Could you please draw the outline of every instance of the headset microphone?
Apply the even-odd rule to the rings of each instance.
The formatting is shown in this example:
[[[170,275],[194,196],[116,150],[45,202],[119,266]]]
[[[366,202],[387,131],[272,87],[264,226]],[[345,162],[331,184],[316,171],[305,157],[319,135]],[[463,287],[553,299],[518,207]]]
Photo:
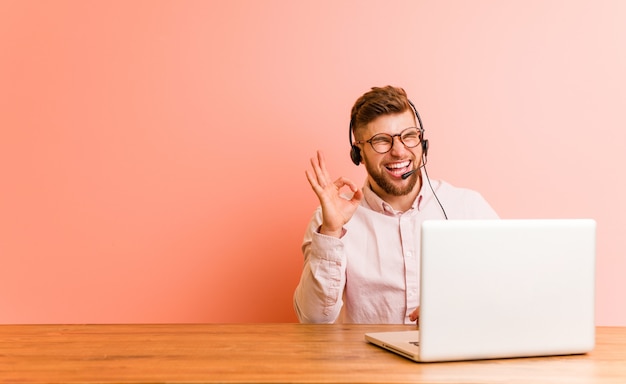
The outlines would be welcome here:
[[[401,175],[401,178],[404,180],[410,176],[418,170],[420,168],[416,168]]]
[[[427,156],[429,144],[428,140],[422,138],[422,151],[423,149],[422,156],[422,163],[419,167],[405,173],[401,175],[402,180],[406,179],[414,173],[420,168],[425,167],[427,160]]]

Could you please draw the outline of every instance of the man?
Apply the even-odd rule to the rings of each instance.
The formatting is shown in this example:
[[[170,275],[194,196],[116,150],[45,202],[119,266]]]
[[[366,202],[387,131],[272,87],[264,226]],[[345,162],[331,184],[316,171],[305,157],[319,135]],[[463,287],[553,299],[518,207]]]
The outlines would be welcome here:
[[[428,219],[476,219],[497,218],[497,214],[477,192],[455,187],[443,181],[429,181],[425,166],[428,146],[418,113],[402,88],[389,86],[381,88],[375,87],[360,97],[352,108],[350,125],[351,157],[355,165],[363,164],[368,174],[364,185],[360,190],[351,180],[341,177],[332,182],[322,153],[318,151],[316,159],[311,159],[312,171],[306,170],[306,176],[320,203],[306,231],[303,242],[304,265],[300,281],[294,293],[294,307],[301,323],[410,323],[419,320],[419,259],[421,222]],[[351,196],[340,195],[343,188],[351,190]]]

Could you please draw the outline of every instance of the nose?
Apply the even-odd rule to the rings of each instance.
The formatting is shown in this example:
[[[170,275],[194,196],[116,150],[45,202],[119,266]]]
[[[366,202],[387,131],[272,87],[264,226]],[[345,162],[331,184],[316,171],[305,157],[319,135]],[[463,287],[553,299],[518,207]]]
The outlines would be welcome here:
[[[400,154],[407,149],[401,139],[401,134],[397,134],[392,136],[392,146],[390,150],[391,154],[394,155]],[[396,144],[397,141],[397,146]]]

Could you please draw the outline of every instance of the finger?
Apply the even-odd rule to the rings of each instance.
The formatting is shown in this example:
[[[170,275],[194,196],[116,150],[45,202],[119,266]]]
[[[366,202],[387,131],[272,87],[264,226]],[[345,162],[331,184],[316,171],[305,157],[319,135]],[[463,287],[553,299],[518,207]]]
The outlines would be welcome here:
[[[310,161],[315,175],[316,181],[316,182],[319,186],[323,188],[325,187],[327,183],[325,179],[324,180],[323,172],[320,167],[318,160],[311,158]]]
[[[326,167],[325,160],[325,158],[322,151],[318,150],[317,152],[319,164],[324,178],[328,181],[332,180],[328,171]]]
[[[310,170],[305,170],[305,174],[309,183],[313,189],[314,190],[315,190],[320,187],[319,186],[317,179],[317,178],[312,175],[309,171]]]
[[[363,193],[361,189],[356,189],[351,199],[351,202],[356,203],[360,202],[363,198],[364,197]]]
[[[335,181],[335,186],[339,189],[346,186],[354,193],[350,199],[353,204],[357,204],[361,201],[363,197],[363,193],[361,189],[354,183],[349,179],[342,177]]]
[[[340,188],[346,186],[353,192],[356,192],[358,189],[355,183],[354,183],[349,179],[342,176],[343,177],[338,178],[334,183],[337,188]]]
[[[328,182],[326,181],[318,164],[314,158],[311,158],[310,161],[314,171],[305,170],[305,174],[309,183],[316,194],[320,199],[324,195],[327,188]]]

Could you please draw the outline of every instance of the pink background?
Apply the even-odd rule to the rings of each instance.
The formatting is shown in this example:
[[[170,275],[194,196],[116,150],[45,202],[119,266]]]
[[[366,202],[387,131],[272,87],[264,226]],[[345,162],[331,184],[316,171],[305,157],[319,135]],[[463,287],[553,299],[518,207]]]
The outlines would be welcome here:
[[[626,1],[364,1],[269,1],[26,1],[0,0],[0,323],[219,322],[296,322],[291,299],[302,265],[300,245],[305,226],[318,203],[303,174],[317,148],[324,150],[334,176],[345,175],[360,184],[366,172],[349,161],[348,129],[349,111],[355,99],[372,86],[397,85],[405,88],[421,113],[430,143],[429,175],[481,191],[503,218],[594,218],[598,221],[597,262],[597,324],[626,325],[625,184],[622,168],[626,160]]]

